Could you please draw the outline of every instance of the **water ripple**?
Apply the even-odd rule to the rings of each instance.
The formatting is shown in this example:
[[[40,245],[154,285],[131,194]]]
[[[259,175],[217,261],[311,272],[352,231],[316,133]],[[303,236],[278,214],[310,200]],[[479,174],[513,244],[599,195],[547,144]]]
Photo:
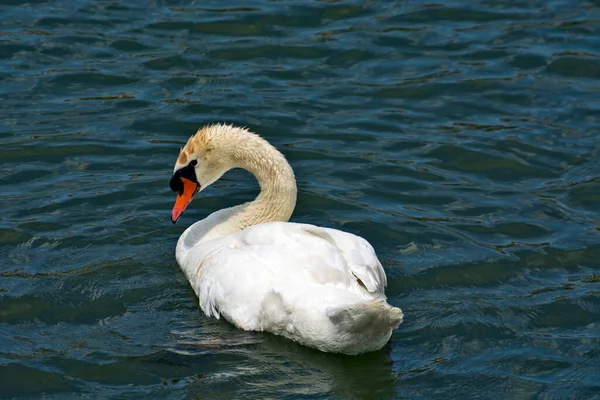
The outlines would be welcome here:
[[[125,396],[147,397],[223,396],[376,398],[415,397],[593,397],[598,390],[600,257],[600,175],[598,129],[600,59],[595,2],[528,1],[451,1],[446,3],[301,1],[197,4],[177,1],[90,2],[0,0],[0,135],[0,331],[4,341],[0,356],[3,397]],[[384,351],[354,359],[318,353],[271,335],[240,332],[226,323],[201,316],[194,295],[174,261],[173,250],[182,226],[171,226],[168,215],[173,200],[167,184],[178,149],[201,124],[220,120],[248,126],[281,148],[295,169],[300,193],[294,220],[339,228],[362,235],[374,245],[388,274],[388,301],[403,308],[407,318]],[[204,194],[182,218],[183,226],[216,210],[250,200],[258,191],[248,173],[234,171]]]

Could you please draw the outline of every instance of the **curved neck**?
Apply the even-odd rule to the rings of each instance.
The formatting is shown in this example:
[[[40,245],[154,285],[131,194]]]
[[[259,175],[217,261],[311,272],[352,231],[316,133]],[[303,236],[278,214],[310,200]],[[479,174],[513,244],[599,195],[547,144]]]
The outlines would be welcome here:
[[[235,144],[231,146],[221,146],[226,149],[222,155],[230,168],[244,168],[255,176],[260,186],[261,190],[257,198],[253,201],[229,208],[220,210],[197,222],[187,229],[181,237],[178,246],[178,253],[185,254],[194,244],[222,237],[242,230],[250,226],[273,221],[288,221],[292,214],[296,204],[297,190],[293,170],[282,154],[267,142],[257,135],[245,131],[236,133],[234,138],[222,139]]]
[[[235,226],[236,230],[241,230],[249,226],[274,221],[289,221],[296,204],[297,192],[296,183],[293,171],[286,159],[280,152],[259,136],[252,134],[242,136],[244,137],[232,151],[230,156],[234,167],[246,169],[256,177],[261,189],[260,193],[254,201],[235,207],[236,211],[230,218],[232,226]]]

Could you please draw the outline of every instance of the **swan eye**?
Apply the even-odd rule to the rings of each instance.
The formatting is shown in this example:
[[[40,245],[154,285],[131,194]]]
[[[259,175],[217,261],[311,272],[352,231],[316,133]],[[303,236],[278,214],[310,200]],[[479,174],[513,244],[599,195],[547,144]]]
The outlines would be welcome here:
[[[190,166],[195,167],[198,163],[198,161],[196,160],[192,160],[189,165],[192,165]]]

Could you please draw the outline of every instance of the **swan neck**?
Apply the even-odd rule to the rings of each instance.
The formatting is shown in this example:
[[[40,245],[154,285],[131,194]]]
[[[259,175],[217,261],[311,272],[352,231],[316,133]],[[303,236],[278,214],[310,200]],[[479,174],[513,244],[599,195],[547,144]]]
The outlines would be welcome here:
[[[296,184],[292,168],[281,153],[267,142],[258,136],[250,133],[244,135],[237,135],[234,141],[228,141],[217,147],[224,152],[220,155],[228,165],[226,169],[237,168],[244,168],[255,176],[260,186],[261,191],[255,200],[229,208],[222,209],[195,223],[182,234],[178,243],[177,255],[179,259],[185,259],[188,252],[198,243],[220,238],[240,231],[250,226],[273,221],[289,221],[295,207],[297,194]]]
[[[297,190],[293,170],[283,155],[266,141],[255,135],[251,135],[236,148],[232,155],[233,166],[245,169],[254,175],[257,180],[261,190],[258,196],[254,201],[241,205],[232,219],[239,231],[240,230],[252,225],[275,221],[289,221],[296,204]]]

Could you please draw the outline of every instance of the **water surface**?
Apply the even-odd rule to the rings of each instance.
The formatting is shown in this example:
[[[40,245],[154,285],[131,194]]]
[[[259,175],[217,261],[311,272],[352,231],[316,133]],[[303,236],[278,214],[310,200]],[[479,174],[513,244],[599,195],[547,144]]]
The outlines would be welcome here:
[[[600,135],[600,3],[596,1],[317,1],[44,1],[0,0],[0,355],[0,397],[57,398],[383,398],[599,398],[600,388]],[[298,177],[299,201],[293,220],[342,229],[365,237],[373,244],[388,274],[388,301],[404,310],[406,318],[384,350],[357,358],[323,354],[269,334],[241,332],[225,322],[206,318],[174,258],[175,242],[185,227],[216,210],[250,200],[258,191],[250,174],[234,170],[196,199],[175,227],[168,218],[175,197],[167,185],[179,148],[202,124],[221,121],[248,126],[276,145],[287,156]]]

